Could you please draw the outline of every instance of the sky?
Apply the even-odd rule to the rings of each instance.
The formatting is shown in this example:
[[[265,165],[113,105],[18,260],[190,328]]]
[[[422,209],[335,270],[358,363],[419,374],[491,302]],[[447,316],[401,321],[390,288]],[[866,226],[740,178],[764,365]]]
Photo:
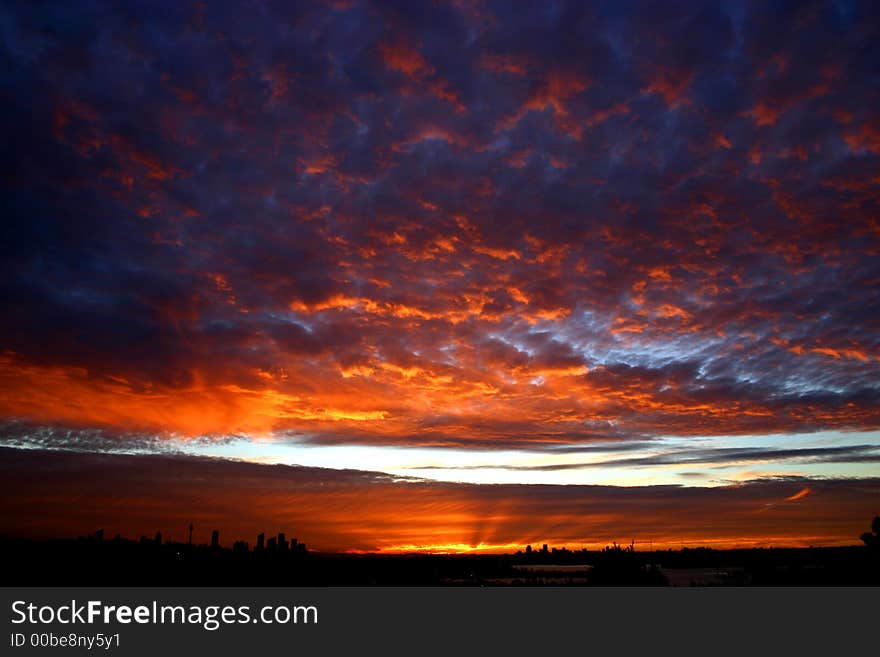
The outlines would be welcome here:
[[[587,546],[635,538],[671,545],[853,544],[880,507],[880,10],[872,2],[369,2],[17,3],[0,7],[0,133],[7,155],[0,164],[4,217],[0,227],[0,466],[6,474],[0,534],[75,535],[104,525],[132,535],[189,524],[185,516],[222,527],[229,541],[287,522],[289,533],[325,550],[497,550],[528,541]]]

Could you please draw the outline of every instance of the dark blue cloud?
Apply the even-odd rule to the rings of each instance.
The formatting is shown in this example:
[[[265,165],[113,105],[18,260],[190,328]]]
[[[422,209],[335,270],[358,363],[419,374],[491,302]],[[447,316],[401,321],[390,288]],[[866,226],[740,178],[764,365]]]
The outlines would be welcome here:
[[[485,407],[485,419],[454,417],[460,393],[482,383],[502,399],[539,398],[547,376],[590,369],[543,400],[553,414],[534,406],[514,420],[523,437],[543,435],[550,417],[563,423],[559,436],[592,436],[587,420],[619,423],[631,434],[808,430],[826,427],[877,428],[879,339],[877,191],[880,167],[876,74],[880,23],[873,3],[537,3],[350,3],[135,3],[21,4],[0,9],[0,132],[8,154],[0,170],[5,217],[0,232],[0,336],[8,367],[84,368],[92,378],[118,377],[137,387],[256,386],[259,371],[302,369],[288,384],[329,398],[340,389],[339,371],[373,371],[371,399],[406,416],[401,380],[378,380],[382,371],[430,372],[456,399],[434,412],[445,439],[484,440],[469,429],[496,421],[500,435],[506,402]],[[596,388],[603,392],[599,409],[588,404]],[[3,413],[19,414],[8,394]],[[412,436],[418,420],[397,434]]]

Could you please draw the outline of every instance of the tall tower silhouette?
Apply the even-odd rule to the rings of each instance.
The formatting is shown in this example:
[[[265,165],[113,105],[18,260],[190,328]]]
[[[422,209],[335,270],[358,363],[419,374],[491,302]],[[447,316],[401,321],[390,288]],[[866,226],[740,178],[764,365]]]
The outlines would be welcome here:
[[[191,545],[192,543],[192,535],[194,527],[194,526],[191,522],[189,526],[188,544]]]

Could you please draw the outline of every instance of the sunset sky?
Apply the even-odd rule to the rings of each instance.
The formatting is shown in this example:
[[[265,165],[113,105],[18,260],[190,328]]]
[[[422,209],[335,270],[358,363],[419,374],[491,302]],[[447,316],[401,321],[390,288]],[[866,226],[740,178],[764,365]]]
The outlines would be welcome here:
[[[326,550],[493,550],[544,542],[576,546],[635,540],[664,546],[854,544],[880,509],[880,6],[871,2],[364,2],[327,2],[14,3],[0,7],[0,68],[3,219],[0,223],[0,534],[35,536],[76,535],[95,530],[183,538],[184,526],[221,527],[225,542],[279,529]]]

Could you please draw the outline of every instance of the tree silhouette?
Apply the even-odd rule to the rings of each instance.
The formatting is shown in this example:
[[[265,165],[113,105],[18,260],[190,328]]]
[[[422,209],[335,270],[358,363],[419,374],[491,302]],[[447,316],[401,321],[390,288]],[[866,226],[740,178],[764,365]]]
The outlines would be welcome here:
[[[871,532],[866,532],[862,534],[860,538],[866,545],[868,547],[874,550],[880,550],[880,516],[875,516],[871,525]]]

